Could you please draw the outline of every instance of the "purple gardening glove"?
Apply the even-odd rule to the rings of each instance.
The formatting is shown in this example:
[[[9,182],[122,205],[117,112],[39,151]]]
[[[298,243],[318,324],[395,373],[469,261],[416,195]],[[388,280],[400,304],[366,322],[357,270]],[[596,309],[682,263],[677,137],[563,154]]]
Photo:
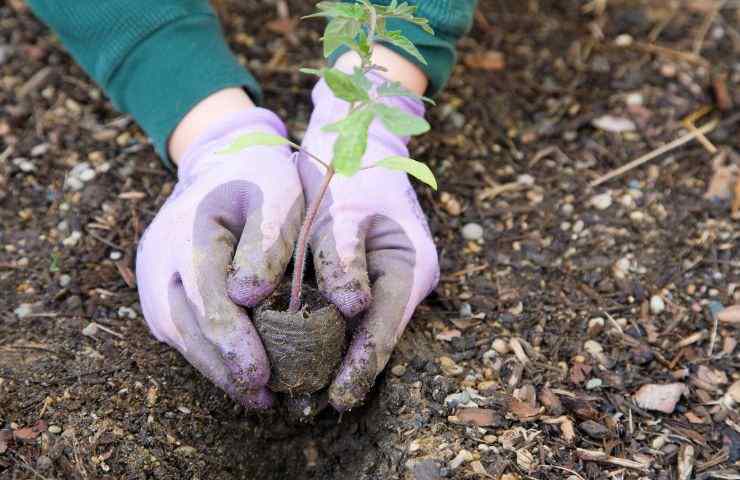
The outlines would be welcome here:
[[[406,173],[381,168],[361,170],[353,177],[335,176],[323,201],[310,240],[319,287],[325,297],[337,306],[346,317],[356,317],[348,324],[354,330],[347,354],[339,371],[329,390],[329,401],[340,412],[361,403],[388,361],[394,347],[417,306],[437,284],[439,275],[437,252],[426,220]],[[349,107],[348,103],[335,97],[322,79],[313,90],[314,110],[303,143],[305,149],[326,161],[330,161],[336,134],[322,132],[322,127],[346,117]],[[363,160],[364,167],[390,156],[408,156],[407,138],[400,138],[388,130],[376,119],[370,128],[368,148]],[[299,169],[307,204],[316,197],[325,169],[304,154],[299,159]],[[407,98],[395,97],[385,102],[421,117],[425,111],[421,102]],[[370,75],[370,79],[377,85],[385,80],[378,75]]]
[[[266,387],[270,372],[268,360],[259,336],[241,305],[253,307],[270,294],[279,282],[290,259],[302,219],[304,203],[299,176],[290,150],[286,147],[254,147],[240,153],[227,155],[219,153],[238,135],[251,132],[261,132],[286,136],[285,127],[275,114],[265,109],[252,108],[226,118],[194,142],[181,161],[178,174],[179,180],[174,191],[146,231],[139,245],[136,270],[143,313],[154,336],[179,350],[190,363],[233,398],[249,408],[269,408],[273,399]]]

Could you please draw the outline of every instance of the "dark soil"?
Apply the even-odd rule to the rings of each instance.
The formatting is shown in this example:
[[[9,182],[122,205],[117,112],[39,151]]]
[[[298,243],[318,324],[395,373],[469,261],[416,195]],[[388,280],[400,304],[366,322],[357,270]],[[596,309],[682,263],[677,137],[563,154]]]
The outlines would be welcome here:
[[[269,386],[271,390],[295,396],[315,393],[328,385],[339,367],[344,351],[346,330],[345,321],[337,308],[323,300],[315,289],[304,286],[304,304],[301,310],[295,313],[287,311],[285,294],[275,301],[270,301],[256,310],[253,321],[264,345],[271,363],[271,374]]]
[[[711,1],[482,1],[473,33],[460,44],[461,61],[428,117],[435,130],[412,143],[412,156],[428,163],[439,178],[440,193],[418,189],[440,252],[443,274],[439,288],[418,310],[366,405],[340,417],[328,408],[310,425],[287,425],[280,416],[250,417],[206,380],[175,351],[151,337],[141,316],[132,271],[137,240],[175,185],[132,120],[117,113],[20,0],[0,3],[0,396],[0,478],[111,479],[470,479],[737,478],[740,453],[740,420],[730,387],[740,379],[737,325],[718,322],[715,311],[740,301],[739,229],[728,198],[705,199],[714,172],[712,147],[735,153],[740,149],[740,11],[734,1],[713,13]],[[292,133],[300,138],[309,117],[312,79],[294,70],[319,65],[320,21],[302,22],[285,36],[272,2],[221,0],[217,2],[230,43],[264,85],[266,105],[287,120]],[[683,119],[707,106],[713,109],[696,123],[718,119],[719,125],[707,135],[710,146],[694,140],[594,189],[590,181],[685,134]],[[670,414],[641,408],[635,395],[644,385],[676,383],[684,393]],[[84,161],[97,173],[78,190],[69,187],[70,171]],[[593,126],[607,114],[637,127],[620,133]],[[481,241],[464,240],[461,227],[474,222],[484,227]],[[289,1],[292,16],[307,14],[310,2]],[[739,188],[731,168],[722,188],[730,192]],[[649,308],[652,297],[661,297],[664,308]],[[91,321],[108,329],[92,332]]]

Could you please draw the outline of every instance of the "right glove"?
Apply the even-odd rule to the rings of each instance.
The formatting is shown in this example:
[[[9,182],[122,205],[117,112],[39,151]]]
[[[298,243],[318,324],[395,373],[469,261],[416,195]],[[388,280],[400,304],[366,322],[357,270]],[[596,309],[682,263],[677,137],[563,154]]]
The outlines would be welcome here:
[[[142,237],[138,250],[136,271],[143,314],[154,336],[175,348],[204,375],[247,408],[270,408],[274,397],[266,388],[270,373],[269,362],[261,340],[242,306],[253,307],[269,295],[281,281],[301,225],[304,203],[301,184],[291,152],[287,147],[253,147],[239,153],[226,155],[219,153],[241,134],[259,132],[286,136],[285,126],[273,112],[259,108],[251,108],[225,119],[196,141],[180,162],[177,186]]]

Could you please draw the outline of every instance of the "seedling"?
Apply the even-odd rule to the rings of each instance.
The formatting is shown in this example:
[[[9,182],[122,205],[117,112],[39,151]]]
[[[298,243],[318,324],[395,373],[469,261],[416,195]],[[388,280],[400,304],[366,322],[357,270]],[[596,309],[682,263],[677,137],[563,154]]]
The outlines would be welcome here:
[[[426,61],[414,44],[399,31],[387,30],[387,19],[400,19],[417,25],[429,33],[434,33],[426,19],[415,16],[416,7],[394,0],[387,6],[374,5],[366,0],[354,4],[326,1],[317,4],[318,12],[303,18],[325,17],[329,20],[322,38],[324,56],[328,58],[339,48],[346,47],[360,55],[361,63],[350,75],[332,66],[319,69],[301,68],[301,72],[322,77],[336,98],[346,101],[349,105],[348,113],[343,119],[323,127],[323,131],[337,133],[332,160],[320,158],[299,145],[281,136],[262,133],[251,133],[238,137],[222,152],[230,154],[255,146],[291,145],[323,166],[325,172],[319,193],[309,206],[297,240],[293,275],[287,315],[293,318],[302,311],[301,297],[308,242],[312,227],[329,186],[335,175],[351,177],[366,168],[384,168],[403,171],[436,189],[437,185],[433,173],[425,164],[407,157],[393,156],[381,160],[370,166],[362,167],[362,159],[367,149],[369,127],[376,118],[390,131],[400,136],[419,135],[429,130],[430,126],[424,119],[383,103],[382,99],[388,97],[409,97],[428,102],[432,101],[408,90],[398,82],[386,81],[374,89],[366,74],[385,70],[372,62],[375,42],[391,44],[406,52],[424,65]],[[284,391],[303,393],[305,378],[286,379],[282,380]],[[264,338],[281,329],[273,324],[268,335],[261,333],[269,355],[273,347],[285,346],[287,338],[283,336],[279,342]],[[288,317],[282,312],[271,311],[280,317],[276,322],[284,326]],[[290,354],[281,350],[279,356],[285,358]],[[302,334],[292,340],[299,340]]]

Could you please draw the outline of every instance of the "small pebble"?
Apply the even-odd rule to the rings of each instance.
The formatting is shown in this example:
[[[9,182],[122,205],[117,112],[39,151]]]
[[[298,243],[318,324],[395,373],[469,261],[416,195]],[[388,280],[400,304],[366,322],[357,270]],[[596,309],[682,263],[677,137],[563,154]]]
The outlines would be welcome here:
[[[136,319],[138,315],[137,316],[137,312],[133,309],[129,307],[121,306],[117,311],[118,316],[121,318]]]
[[[15,315],[20,319],[24,318],[32,314],[33,309],[31,304],[23,303],[25,304],[20,304],[14,311]]]
[[[604,193],[595,196],[591,198],[590,202],[596,209],[601,210],[606,210],[612,205],[613,201],[612,197],[610,193]]]
[[[603,347],[600,343],[593,340],[589,340],[584,343],[584,349],[589,353],[593,355],[595,354],[602,353],[603,351]]]
[[[61,427],[60,427],[56,425],[52,425],[48,427],[48,431],[53,434],[60,434],[62,431]]]
[[[120,260],[123,256],[123,254],[119,251],[112,251],[109,256],[110,259],[114,261]]]
[[[194,447],[188,446],[182,446],[175,449],[175,453],[180,455],[187,456],[191,456],[197,453],[197,451]]]
[[[96,323],[92,322],[86,326],[82,331],[82,334],[86,336],[92,337],[96,335],[98,331],[98,326]]]
[[[561,212],[566,216],[570,216],[574,211],[574,206],[569,203],[565,203],[561,208]]]
[[[504,355],[509,353],[510,349],[509,342],[503,339],[498,338],[493,341],[492,346],[493,350],[494,350],[499,354]]]
[[[629,46],[633,43],[633,39],[634,40],[632,36],[628,34],[619,34],[615,39],[615,45],[621,47],[625,47]]]
[[[399,377],[403,376],[406,372],[406,366],[402,365],[403,364],[399,364],[392,367],[391,372],[394,376]]]
[[[79,241],[81,238],[81,232],[79,231],[73,231],[68,237],[63,240],[62,239],[62,244],[67,247],[72,247],[76,245]]]
[[[184,406],[179,406],[178,409],[180,412],[187,415],[191,413],[191,410],[188,408]]]
[[[484,231],[482,226],[476,223],[467,223],[462,229],[462,235],[464,239],[472,241],[477,241],[483,238]]]
[[[535,181],[534,177],[531,175],[527,174],[523,174],[518,176],[517,181],[520,185],[530,186],[534,185]]]
[[[601,388],[603,384],[602,380],[598,378],[591,378],[586,384],[585,388],[588,390],[593,390]]]
[[[95,178],[96,174],[96,172],[92,169],[86,169],[88,170],[84,170],[80,173],[78,178],[83,182],[87,182],[90,181]]]
[[[49,144],[45,143],[43,143],[33,147],[30,152],[31,156],[34,157],[38,157],[43,155],[47,153],[49,149]]]
[[[59,285],[63,288],[67,287],[71,282],[71,276],[67,274],[64,274],[60,276],[59,281]]]
[[[658,295],[653,295],[650,300],[650,310],[654,315],[658,315],[662,313],[665,309],[665,303],[662,297]]]

